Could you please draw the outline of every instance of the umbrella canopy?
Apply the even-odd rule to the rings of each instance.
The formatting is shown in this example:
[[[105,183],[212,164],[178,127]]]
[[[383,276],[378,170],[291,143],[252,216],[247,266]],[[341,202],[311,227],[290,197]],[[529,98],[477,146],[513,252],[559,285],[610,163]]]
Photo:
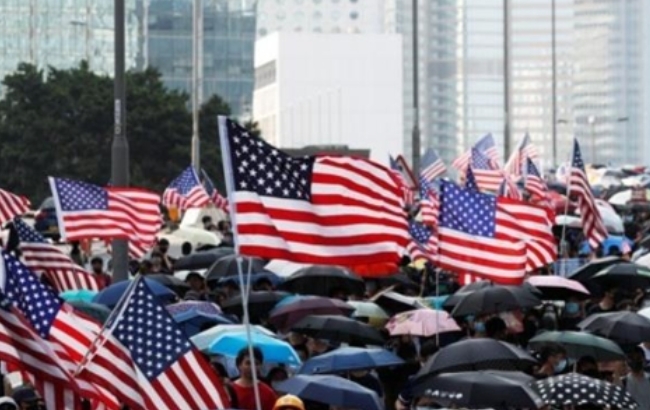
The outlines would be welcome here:
[[[243,284],[249,284],[253,286],[257,285],[260,281],[268,281],[275,287],[279,285],[283,282],[283,279],[277,275],[271,272],[264,272],[260,272],[251,274],[249,279],[246,274],[243,280]],[[236,286],[241,286],[242,282],[238,276],[229,276],[221,278],[217,281],[217,285],[222,286],[225,284],[230,283]]]
[[[532,384],[533,389],[538,392],[543,401],[555,407],[588,405],[588,404],[611,407],[622,409],[632,409],[637,408],[637,404],[631,396],[622,387],[614,385],[605,381],[593,378],[577,373],[571,373],[539,380]]]
[[[537,350],[550,343],[556,343],[562,345],[566,350],[568,357],[572,359],[577,360],[584,356],[589,356],[593,357],[598,361],[604,361],[625,360],[625,354],[621,348],[614,342],[608,339],[584,332],[570,331],[547,331],[536,336],[530,340],[528,345],[530,349]]]
[[[238,275],[238,255],[229,255],[220,258],[215,262],[211,266],[206,273],[206,278],[209,286],[212,281],[216,282],[220,279],[227,276],[234,276]],[[266,263],[263,259],[252,257],[241,257],[241,266],[242,272],[245,276],[249,271],[252,273],[262,272]]]
[[[513,345],[503,342],[488,338],[479,338],[477,339],[465,339],[444,347],[427,361],[418,374],[418,378],[425,375],[452,372],[482,370],[525,370],[537,362],[528,352]]]
[[[352,317],[359,318],[364,318],[382,320],[388,320],[389,318],[388,314],[379,306],[376,303],[363,301],[347,301],[346,303],[351,306],[355,309],[352,314]]]
[[[393,353],[387,350],[380,348],[370,348],[342,347],[324,354],[313,357],[306,361],[299,370],[299,374],[316,374],[339,373],[358,370],[362,370],[402,365],[404,361]]]
[[[401,313],[392,317],[386,326],[391,336],[404,335],[427,337],[442,333],[461,331],[461,329],[448,312],[429,309],[419,309]]]
[[[521,372],[478,371],[443,374],[428,378],[420,382],[414,387],[413,394],[417,396],[424,396],[432,399],[440,404],[457,408],[494,409],[504,409],[516,408],[537,409],[544,406],[544,402],[534,389],[530,388],[527,384],[535,380],[531,377]]]
[[[589,280],[605,288],[610,287],[622,287],[634,290],[638,288],[645,288],[650,286],[650,268],[631,262],[621,262],[607,267],[593,276]]]
[[[109,316],[112,311],[105,306],[100,304],[87,302],[80,300],[72,300],[67,302],[69,304],[74,307],[74,309],[95,319],[101,323],[105,323]]]
[[[299,270],[286,279],[280,288],[293,293],[323,296],[328,297],[334,292],[340,291],[346,294],[357,294],[362,295],[365,291],[365,283],[360,277],[351,271],[343,267],[324,265],[313,265]]]
[[[93,299],[93,303],[97,303],[111,308],[115,307],[131,283],[131,281],[121,281],[110,286],[97,293]],[[164,302],[171,302],[177,298],[176,294],[170,289],[156,281],[145,277],[144,279],[149,288],[158,299]]]
[[[211,302],[199,301],[183,301],[166,307],[176,322],[182,324],[187,335],[191,337],[201,332],[207,326],[221,324],[234,324],[232,320],[223,315],[219,306]]]
[[[573,297],[581,299],[585,299],[590,296],[590,292],[580,282],[555,275],[539,275],[535,276],[531,276],[527,280],[528,283],[534,286],[541,291],[543,300],[566,300]]]
[[[443,305],[445,308],[452,309],[458,304],[463,297],[478,290],[479,290],[493,286],[491,281],[484,280],[480,280],[475,282],[472,282],[460,288],[453,294],[448,297],[445,301]]]
[[[352,319],[341,316],[323,315],[311,315],[304,318],[293,326],[292,330],[309,336],[314,338],[330,340],[347,343],[353,345],[383,345],[384,340],[380,333],[370,326]]]
[[[416,309],[427,308],[427,305],[418,298],[405,296],[389,289],[388,290],[381,292],[374,296],[371,300],[387,312],[392,315],[399,313]]]
[[[609,339],[614,340],[621,344],[638,344],[642,342],[650,340],[650,319],[636,313],[628,311],[616,311],[618,312],[595,314],[588,317],[578,324],[578,328],[589,331]]]
[[[570,275],[569,279],[575,280],[584,283],[597,273],[601,271],[611,265],[617,264],[626,261],[619,257],[605,257],[603,258],[595,259],[584,265],[579,268]]]
[[[248,307],[251,320],[268,317],[269,312],[275,307],[278,302],[279,302],[290,295],[286,292],[268,291],[260,291],[258,292],[250,292],[248,300]],[[243,318],[242,298],[240,294],[227,300],[222,306],[223,311],[229,314],[235,315],[240,318]]]
[[[298,366],[301,362],[299,357],[291,345],[286,342],[259,332],[251,332],[251,340],[253,345],[261,350],[264,358],[264,363],[272,363],[285,364],[291,366]],[[208,347],[207,353],[212,354],[235,358],[240,350],[248,346],[247,332],[243,331],[241,332],[233,332],[223,333],[217,336]]]
[[[481,313],[482,314],[495,313],[523,308],[529,308],[537,306],[541,304],[541,300],[530,287],[522,286],[504,286],[494,285],[489,287],[484,288],[463,296],[453,310],[452,315],[457,317]]]
[[[220,258],[234,254],[234,249],[229,247],[221,247],[208,250],[209,251],[196,252],[178,259],[173,266],[174,271],[185,270],[198,270],[207,269],[215,263]]]
[[[342,408],[370,410],[384,410],[383,404],[375,392],[356,383],[338,376],[328,375],[298,375],[278,384],[276,390],[282,393],[292,394],[304,399],[312,401]]]
[[[247,332],[245,325],[218,325],[203,331],[196,335],[190,338],[191,340],[198,349],[202,351],[207,351],[214,340],[221,336],[222,334]],[[260,333],[272,337],[276,334],[261,326],[255,325],[250,328],[252,332]]]
[[[352,314],[354,308],[346,303],[336,299],[332,299],[324,297],[311,297],[298,299],[281,307],[277,307],[270,313],[269,322],[274,325],[277,329],[286,330],[307,316],[312,315],[341,315],[348,316]]]
[[[404,272],[399,273],[382,278],[377,279],[379,286],[384,287],[394,286],[396,289],[401,287],[412,290],[418,291],[420,287],[420,284],[414,281]]]
[[[171,275],[165,274],[150,274],[145,277],[151,280],[155,281],[165,286],[173,291],[178,295],[182,296],[190,289],[188,285],[182,280]]]
[[[62,292],[59,295],[62,299],[68,302],[79,301],[91,303],[93,299],[98,292],[90,290],[84,289],[80,289],[76,290],[70,290]]]

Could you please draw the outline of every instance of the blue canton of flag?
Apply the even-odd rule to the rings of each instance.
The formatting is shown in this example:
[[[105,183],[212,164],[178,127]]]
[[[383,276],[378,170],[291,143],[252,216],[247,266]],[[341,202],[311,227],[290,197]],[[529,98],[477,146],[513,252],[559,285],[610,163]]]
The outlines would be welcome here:
[[[195,187],[200,185],[200,182],[193,167],[188,167],[170,184],[168,188],[175,188],[181,195],[185,196]]]
[[[476,148],[472,148],[471,165],[474,169],[492,170],[493,168],[490,163],[490,159]]]
[[[55,183],[58,193],[59,201],[62,211],[106,210],[108,209],[108,194],[106,190],[99,186],[83,182],[60,178],[56,178]]]
[[[191,208],[201,208],[207,205],[210,201],[209,195],[199,179],[198,175],[193,167],[189,166],[175,179],[171,183],[165,190],[162,197],[162,204],[168,208],[175,208],[183,210]]]
[[[470,190],[468,191],[480,192],[477,182],[471,167],[468,167],[466,171],[465,184],[465,189]]]
[[[409,224],[409,231],[411,235],[416,242],[421,245],[426,245],[428,242],[432,234],[432,230],[424,225],[415,221],[411,221]]]
[[[446,168],[440,157],[438,155],[433,149],[429,148],[425,153],[421,161],[421,168],[420,175],[424,177],[428,181],[432,181],[446,172]]]
[[[442,191],[444,198],[441,205],[440,226],[473,235],[477,236],[494,237],[495,233],[496,197],[479,193],[468,191],[447,182],[443,182],[442,187]]]

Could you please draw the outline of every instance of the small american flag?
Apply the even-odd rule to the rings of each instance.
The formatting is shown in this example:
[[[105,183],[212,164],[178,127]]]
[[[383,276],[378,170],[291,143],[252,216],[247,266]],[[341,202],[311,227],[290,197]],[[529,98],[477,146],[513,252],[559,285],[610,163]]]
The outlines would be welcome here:
[[[510,227],[516,225],[516,220],[498,205],[496,197],[461,188],[452,183],[441,181],[440,199],[441,205],[439,227],[439,263],[441,268],[460,273],[472,273],[501,284],[520,284],[525,276],[527,256],[525,243],[519,235],[511,232]]]
[[[202,170],[203,184],[215,207],[224,211],[225,212],[229,212],[228,202],[226,198],[222,196],[216,188],[213,182],[205,170]]]
[[[203,208],[210,202],[210,198],[204,187],[201,183],[197,174],[194,168],[191,166],[187,168],[175,179],[171,183],[165,190],[162,197],[162,204],[168,208],[175,208],[181,210],[185,210],[191,208]]]
[[[503,172],[499,169],[497,164],[486,155],[482,153],[476,148],[472,148],[471,165],[468,169],[471,168],[479,188],[486,191],[497,192],[504,178]]]
[[[422,176],[420,178],[420,212],[422,223],[427,226],[436,227],[438,223],[439,211],[439,202],[437,193],[434,187]]]
[[[222,385],[208,362],[190,341],[182,329],[173,319],[169,313],[157,300],[142,277],[137,277],[118,307],[120,313],[109,319],[105,327],[105,332],[118,340],[131,357],[137,378],[131,386],[136,392],[133,400],[140,402],[142,406],[130,408],[145,409],[171,410],[180,409],[220,409],[231,408]],[[105,352],[100,344],[84,365],[100,360]]]
[[[432,263],[435,263],[438,245],[438,238],[434,231],[429,227],[415,221],[409,221],[409,232],[411,236],[411,240],[407,246],[406,251],[410,258],[413,262],[424,259]]]
[[[22,259],[26,266],[34,272],[41,273],[45,275],[56,291],[60,292],[71,290],[87,289],[97,291],[101,290],[104,286],[103,281],[83,269],[71,260],[68,256],[55,246],[51,244],[41,235],[20,219],[16,218],[14,222],[22,253]]]
[[[532,195],[537,196],[541,198],[546,198],[548,194],[548,188],[539,171],[532,160],[529,158],[526,159],[525,187]]]
[[[524,174],[524,167],[525,169],[527,159],[536,159],[539,157],[539,153],[536,147],[532,144],[531,139],[528,133],[526,133],[509,159],[504,168],[506,174],[514,176],[520,176]]]
[[[569,192],[570,196],[576,198],[582,221],[583,232],[591,247],[596,248],[601,242],[607,238],[608,233],[596,204],[585,170],[578,141],[574,138],[574,147],[571,168],[570,167]]]
[[[132,257],[141,258],[152,246],[161,225],[162,219],[159,205],[161,196],[151,192],[135,188],[118,188],[112,187],[104,188],[83,182],[60,178],[54,178],[50,177],[49,180],[55,203],[59,225],[63,237],[69,241],[98,238],[103,239],[125,239],[129,241],[129,251]]]
[[[498,192],[498,196],[512,199],[521,200],[523,199],[522,193],[520,191],[516,183],[508,176],[504,174],[504,177]]]
[[[431,182],[446,172],[446,168],[442,160],[438,155],[436,151],[429,147],[426,151],[421,161],[421,166],[420,175],[427,181]]]
[[[399,184],[402,192],[402,196],[405,204],[407,205],[411,205],[415,202],[415,197],[413,189],[409,185],[405,176],[404,175],[404,170],[402,166],[396,159],[389,155],[389,162],[390,168]]]
[[[487,134],[478,140],[472,147],[492,160],[495,164],[499,164],[499,154],[492,134]],[[472,149],[469,149],[454,161],[452,165],[454,168],[462,172],[469,166],[472,158]]]
[[[396,263],[408,242],[408,227],[402,197],[401,187],[390,170],[369,160],[348,157],[322,156],[294,158],[259,139],[248,134],[246,130],[231,120],[221,117],[222,135],[222,151],[225,157],[224,164],[230,163],[233,181],[231,199],[237,230],[237,244],[242,254],[309,264],[330,264],[348,266],[364,264]]]
[[[22,196],[19,196],[4,190],[0,189],[0,225],[12,220],[16,217],[24,214],[29,210],[31,205],[28,199]]]

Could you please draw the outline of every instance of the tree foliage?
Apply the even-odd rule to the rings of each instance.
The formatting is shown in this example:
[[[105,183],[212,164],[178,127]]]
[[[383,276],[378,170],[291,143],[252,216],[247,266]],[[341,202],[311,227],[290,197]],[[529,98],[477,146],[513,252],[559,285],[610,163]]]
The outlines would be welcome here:
[[[22,64],[15,73],[6,76],[3,82],[5,92],[0,107],[0,187],[29,197],[36,203],[49,195],[46,176],[67,177],[104,185],[110,181],[111,148],[113,132],[113,82],[111,78],[91,72],[83,61],[77,68],[63,70],[51,68],[45,72],[29,64]],[[126,73],[127,136],[129,141],[131,184],[160,192],[184,168],[190,164],[191,120],[187,94],[165,88],[159,73],[153,69]],[[200,127],[202,158],[202,165],[218,185],[222,180],[222,168],[217,129],[217,116],[230,114],[229,106],[218,96],[214,96],[202,106]]]

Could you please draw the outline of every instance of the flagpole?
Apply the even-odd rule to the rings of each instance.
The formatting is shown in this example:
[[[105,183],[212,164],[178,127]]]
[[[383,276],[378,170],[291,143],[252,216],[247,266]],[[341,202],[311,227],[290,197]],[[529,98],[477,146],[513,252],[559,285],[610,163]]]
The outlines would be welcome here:
[[[575,149],[576,145],[574,140],[572,152],[567,174],[566,195],[565,209],[564,212],[565,222],[563,225],[562,230],[560,252],[561,256],[565,256],[567,252],[567,244],[565,238],[567,223],[566,219],[568,215],[569,204],[570,200],[570,195],[571,177],[573,166],[573,158],[575,154]]]
[[[224,116],[218,116],[220,144],[221,148],[225,182],[229,206],[229,213],[231,222],[235,255],[237,255],[238,276],[240,281],[240,287],[244,287],[241,299],[243,314],[243,320],[246,331],[246,335],[249,353],[249,357],[252,367],[253,386],[256,408],[258,410],[262,410],[257,375],[255,359],[254,355],[248,306],[248,288],[243,281],[243,275],[241,263],[242,259],[239,250],[238,230],[237,226],[234,196],[234,180],[230,145],[227,136],[227,122],[228,118]],[[250,282],[252,265],[250,262],[247,282]]]

